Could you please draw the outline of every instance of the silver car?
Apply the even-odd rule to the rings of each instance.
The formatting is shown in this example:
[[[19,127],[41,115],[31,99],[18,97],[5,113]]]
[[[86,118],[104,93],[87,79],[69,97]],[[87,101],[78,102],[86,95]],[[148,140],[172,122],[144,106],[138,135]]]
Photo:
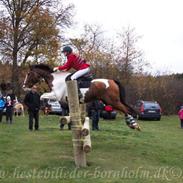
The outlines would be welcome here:
[[[46,112],[46,114],[57,114],[61,115],[62,113],[62,108],[58,100],[56,99],[55,95],[50,95],[50,93],[43,93],[45,94],[41,95],[40,100],[41,98],[41,107],[44,112],[45,112],[45,108],[49,108],[48,109]]]
[[[62,109],[60,103],[56,100],[52,99],[48,99],[48,101],[47,102],[50,107],[50,111],[51,110],[49,113],[54,114],[62,114]]]
[[[62,113],[62,109],[60,104],[57,100],[53,99],[43,99],[45,100],[41,100],[41,109],[43,110],[44,114],[57,114],[61,115]]]

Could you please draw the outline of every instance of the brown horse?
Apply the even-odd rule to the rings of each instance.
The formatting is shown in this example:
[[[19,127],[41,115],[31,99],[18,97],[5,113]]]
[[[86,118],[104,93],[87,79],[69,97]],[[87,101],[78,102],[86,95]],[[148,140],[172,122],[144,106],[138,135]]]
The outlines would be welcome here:
[[[125,115],[125,119],[127,124],[130,128],[140,130],[140,127],[133,117],[133,114],[136,114],[135,110],[133,110],[133,108],[126,104],[125,100],[125,96],[124,89],[120,84],[120,83],[114,80],[106,79],[94,79],[93,81],[92,79],[89,89],[82,89],[82,87],[80,92],[85,93],[84,98],[84,102],[86,103],[90,102],[94,100],[102,100],[105,104],[110,105],[115,109],[124,113]],[[62,102],[66,102],[67,100],[67,91],[65,78],[66,79],[70,73],[66,72],[60,72],[54,73],[52,69],[47,65],[43,64],[38,64],[40,65],[31,65],[30,70],[26,76],[24,82],[23,87],[25,90],[27,86],[29,88],[31,87],[42,79],[46,80],[45,81],[48,85],[51,91],[50,93],[46,93],[47,97],[56,97],[58,101]]]

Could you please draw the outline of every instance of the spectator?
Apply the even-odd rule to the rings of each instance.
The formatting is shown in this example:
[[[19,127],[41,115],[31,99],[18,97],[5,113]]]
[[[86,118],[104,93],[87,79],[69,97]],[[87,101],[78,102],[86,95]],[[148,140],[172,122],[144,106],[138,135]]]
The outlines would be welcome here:
[[[32,131],[33,129],[33,120],[35,120],[35,122],[34,126],[35,130],[39,130],[39,118],[40,102],[40,96],[37,92],[37,87],[35,84],[31,89],[31,91],[30,92],[26,94],[24,101],[25,105],[28,107],[29,121],[29,130]]]
[[[6,122],[10,124],[12,124],[13,120],[12,122],[13,118],[13,101],[9,95],[6,97]]]
[[[182,105],[178,113],[178,114],[180,121],[180,125],[182,129],[183,127],[183,107]]]
[[[17,100],[15,95],[12,91],[10,92],[5,96],[10,96],[11,100],[14,106],[14,104],[15,104]]]
[[[2,121],[3,111],[5,107],[5,101],[3,96],[2,95],[1,93],[0,96],[0,124]]]
[[[100,116],[101,105],[100,101],[96,100],[97,101],[94,101],[90,103],[89,102],[88,109],[88,116],[91,118],[92,122],[92,130],[99,130],[99,123],[98,125]]]

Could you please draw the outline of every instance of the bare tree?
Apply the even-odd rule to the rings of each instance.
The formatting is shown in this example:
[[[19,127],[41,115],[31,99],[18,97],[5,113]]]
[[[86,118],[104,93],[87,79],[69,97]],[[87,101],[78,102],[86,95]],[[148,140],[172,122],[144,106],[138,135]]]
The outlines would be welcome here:
[[[85,33],[81,34],[80,38],[72,39],[70,39],[71,44],[73,44],[79,52],[80,55],[82,55],[92,62],[94,60],[94,56],[102,49],[103,45],[102,33],[103,33],[100,26],[96,25],[85,25],[84,28],[84,32]]]
[[[121,73],[122,78],[126,80],[126,83],[128,83],[130,78],[134,72],[138,72],[143,70],[142,69],[145,64],[142,50],[138,49],[137,45],[136,45],[138,41],[141,37],[137,35],[136,36],[135,30],[134,28],[126,27],[128,28],[124,28],[123,32],[119,33],[118,36],[118,41],[119,45],[117,45],[117,49],[115,58],[115,62],[118,66],[119,70]]]
[[[94,72],[97,77],[109,77],[110,72],[108,72],[108,65],[109,67],[112,63],[112,56],[110,52],[108,51],[110,50],[109,47],[111,47],[107,44],[107,40],[103,38],[103,32],[100,26],[96,25],[85,25],[84,28],[84,32],[85,33],[81,34],[80,38],[70,39],[71,44],[77,49],[80,55],[81,55],[89,62],[93,68]]]

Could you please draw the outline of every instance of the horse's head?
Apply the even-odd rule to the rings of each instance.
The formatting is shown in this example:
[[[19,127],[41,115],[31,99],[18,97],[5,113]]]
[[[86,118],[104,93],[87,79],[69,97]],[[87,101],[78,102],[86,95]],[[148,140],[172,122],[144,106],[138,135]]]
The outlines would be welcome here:
[[[39,73],[35,71],[37,70],[33,70],[31,69],[26,75],[23,85],[24,90],[26,88],[30,88],[35,84],[39,82],[40,78],[39,74],[37,74]]]
[[[44,77],[53,72],[51,68],[49,66],[42,64],[38,64],[40,65],[34,65],[30,66],[28,73],[27,73],[23,84],[23,88],[24,90],[28,88],[30,88],[37,83],[42,79],[44,79]]]

